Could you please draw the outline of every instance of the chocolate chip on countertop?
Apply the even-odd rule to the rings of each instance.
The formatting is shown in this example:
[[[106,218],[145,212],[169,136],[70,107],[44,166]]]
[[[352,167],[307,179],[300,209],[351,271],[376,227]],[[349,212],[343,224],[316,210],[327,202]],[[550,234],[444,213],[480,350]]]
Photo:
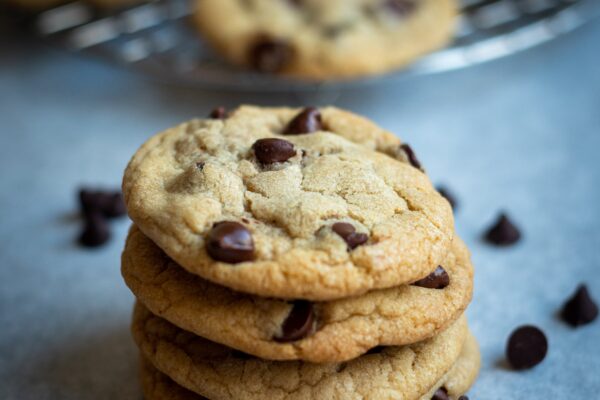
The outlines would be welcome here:
[[[414,167],[418,169],[422,169],[422,166],[416,155],[413,150],[408,144],[404,143],[405,144],[400,145],[400,150],[404,155],[406,159],[407,163],[408,162]]]
[[[312,107],[307,107],[294,117],[287,126],[284,132],[285,135],[294,135],[311,133],[322,129],[322,117],[319,109]]]
[[[290,342],[299,340],[305,338],[313,332],[315,324],[315,315],[313,305],[311,302],[302,300],[298,301],[295,301],[290,312],[282,325],[280,334],[275,336],[274,340],[278,342]]]
[[[386,0],[384,3],[385,9],[389,10],[399,16],[404,17],[408,15],[414,11],[416,7],[414,0]]]
[[[521,235],[519,230],[508,217],[505,213],[501,213],[495,222],[484,235],[485,240],[490,243],[499,246],[506,246],[514,244],[520,239]]]
[[[585,284],[580,284],[573,295],[564,305],[561,314],[564,321],[575,327],[587,324],[595,320],[598,315],[598,307],[591,297]]]
[[[227,112],[225,108],[226,107],[220,106],[211,111],[209,115],[209,118],[214,119],[223,119],[227,118]]]
[[[248,54],[250,65],[258,71],[268,73],[275,73],[283,71],[291,61],[294,55],[294,51],[290,44],[285,40],[262,37],[254,43],[254,44],[250,49]]]
[[[120,191],[113,191],[95,190],[84,188],[79,191],[80,208],[85,216],[94,213],[99,213],[108,218],[113,218],[122,216],[126,214],[126,209],[122,194]]]
[[[440,195],[446,199],[450,204],[453,210],[457,208],[457,202],[456,198],[452,192],[446,187],[446,186],[440,185],[436,187],[436,189]]]
[[[254,259],[254,242],[250,231],[243,225],[237,222],[229,221],[223,221],[215,224],[208,235],[206,243],[206,249],[211,258],[215,260],[233,264],[246,261],[250,261]]]
[[[341,222],[337,222],[332,225],[332,230],[342,238],[346,243],[349,249],[351,250],[367,242],[368,240],[368,235],[364,233],[358,233],[353,225],[349,223]]]
[[[450,400],[450,398],[448,395],[446,388],[442,387],[438,388],[432,397],[431,400]]]
[[[256,157],[261,164],[269,164],[277,162],[283,162],[296,155],[296,151],[293,144],[283,139],[268,138],[266,139],[260,139],[255,142],[252,147]]]
[[[86,247],[97,247],[107,242],[111,235],[108,223],[105,217],[100,212],[92,212],[85,215],[85,224],[84,229],[80,235],[78,240],[80,244]]]
[[[532,326],[522,326],[513,331],[509,338],[506,349],[506,356],[512,367],[519,370],[531,368],[543,361],[547,353],[548,347],[548,343],[545,334],[539,328]]]
[[[442,266],[438,266],[434,271],[426,277],[413,283],[413,285],[426,288],[435,289],[442,289],[448,286],[450,282],[449,276],[445,270]]]

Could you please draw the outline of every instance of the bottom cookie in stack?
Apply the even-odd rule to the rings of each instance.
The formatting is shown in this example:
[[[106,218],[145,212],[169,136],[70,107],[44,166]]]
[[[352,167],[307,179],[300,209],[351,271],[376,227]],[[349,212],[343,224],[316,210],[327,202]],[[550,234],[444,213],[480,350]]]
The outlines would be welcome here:
[[[378,347],[366,354],[347,362],[318,364],[295,361],[270,361],[259,359],[210,341],[183,330],[154,315],[138,302],[135,307],[132,329],[135,340],[142,353],[142,383],[146,400],[163,399],[173,400],[194,399],[291,399],[431,399],[456,398],[467,390],[475,379],[479,368],[479,350],[476,342],[469,332],[465,317],[460,318],[446,329],[434,337],[415,344],[403,346]]]

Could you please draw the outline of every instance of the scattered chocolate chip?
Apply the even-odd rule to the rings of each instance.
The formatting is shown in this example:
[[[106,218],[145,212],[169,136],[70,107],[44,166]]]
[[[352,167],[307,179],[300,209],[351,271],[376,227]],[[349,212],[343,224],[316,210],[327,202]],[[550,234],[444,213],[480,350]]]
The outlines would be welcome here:
[[[580,284],[571,298],[564,304],[561,315],[564,321],[575,327],[587,324],[595,320],[598,315],[598,308],[594,301],[589,294],[587,287],[583,284]]]
[[[438,388],[432,397],[431,400],[450,400],[450,397],[448,396],[447,389],[443,387]]]
[[[368,235],[364,233],[358,233],[353,225],[349,223],[341,222],[337,222],[332,225],[332,230],[341,237],[346,243],[349,249],[351,250],[367,242],[368,240]]]
[[[237,222],[229,221],[223,221],[215,224],[209,233],[207,238],[206,247],[208,254],[215,260],[233,264],[246,261],[250,261],[254,259],[254,245],[251,233],[245,226]]]
[[[261,164],[269,164],[277,162],[283,162],[296,155],[296,151],[293,144],[285,140],[273,138],[269,138],[265,139],[260,139],[255,142],[252,147],[256,157]]]
[[[421,163],[420,162],[416,156],[413,150],[407,143],[400,145],[400,150],[403,154],[405,157],[407,162],[408,162],[414,167],[418,169],[422,169]]]
[[[203,170],[203,169],[205,165],[205,163],[203,162],[197,162],[196,164],[196,168],[199,170]]]
[[[85,215],[85,226],[78,240],[81,245],[88,247],[97,247],[107,242],[111,236],[108,223],[105,217],[100,212],[94,212]]]
[[[312,107],[307,107],[292,119],[284,131],[284,135],[293,135],[311,133],[322,129],[322,117],[319,109]]]
[[[438,266],[435,271],[430,274],[426,277],[413,283],[413,285],[426,288],[435,289],[442,289],[448,286],[450,282],[449,276],[445,270],[442,266]]]
[[[84,188],[79,191],[80,206],[83,214],[86,215],[94,213],[99,213],[108,218],[113,218],[122,216],[126,214],[126,209],[121,192],[119,191],[113,191],[93,190]]]
[[[311,334],[314,328],[315,322],[315,316],[312,302],[300,300],[294,302],[292,309],[282,325],[280,334],[274,337],[274,340],[278,342],[290,342],[299,340],[304,338]]]
[[[385,346],[377,346],[368,350],[365,354],[379,354],[384,350]]]
[[[460,400],[469,400],[468,396],[462,395],[464,396],[461,396],[457,399]]]
[[[227,118],[227,112],[225,108],[226,107],[220,106],[214,109],[213,109],[209,115],[209,118],[214,119],[223,119]]]
[[[270,37],[260,37],[249,50],[248,58],[251,66],[260,72],[273,73],[282,72],[291,61],[294,55],[294,51],[290,44],[285,40],[269,38]]]
[[[452,208],[452,209],[456,209],[457,205],[457,201],[455,196],[453,195],[451,191],[449,191],[447,187],[440,185],[436,188],[438,192],[438,193],[446,199],[450,204]]]
[[[548,343],[545,335],[539,328],[532,326],[523,326],[518,328],[511,334],[506,347],[506,356],[512,367],[519,370],[531,368],[543,361],[547,353],[548,347]]]
[[[501,213],[494,224],[487,231],[484,236],[485,240],[490,243],[499,246],[506,246],[514,244],[520,239],[521,235],[519,229],[511,222],[506,214]]]
[[[415,2],[412,0],[386,0],[384,3],[385,8],[398,16],[403,17],[407,16],[415,10],[416,6]]]

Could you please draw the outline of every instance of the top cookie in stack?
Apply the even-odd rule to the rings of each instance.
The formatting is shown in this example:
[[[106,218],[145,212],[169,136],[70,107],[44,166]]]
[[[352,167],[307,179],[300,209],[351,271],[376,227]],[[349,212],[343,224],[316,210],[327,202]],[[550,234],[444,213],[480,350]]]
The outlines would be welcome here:
[[[177,385],[210,399],[293,398],[349,398],[350,393],[387,393],[382,398],[418,399],[440,390],[447,397],[464,393],[475,377],[479,361],[476,341],[469,335],[463,313],[472,296],[473,270],[466,247],[454,233],[451,206],[433,188],[409,146],[365,119],[335,108],[275,109],[244,106],[229,113],[217,109],[208,119],[190,121],[151,138],[135,155],[126,170],[123,187],[128,210],[133,222],[122,257],[122,272],[126,282],[138,299],[133,324],[134,337],[146,360],[142,375],[148,398],[158,398],[156,389],[175,385],[177,393],[187,393]],[[294,388],[294,397],[280,387]]]
[[[409,148],[400,144],[397,138],[359,117],[334,108],[300,110],[241,107],[223,119],[195,120],[178,126],[152,138],[138,150],[126,170],[123,189],[129,215],[140,230],[185,270],[212,282],[245,293],[286,299],[333,300],[412,282],[427,275],[443,262],[451,247],[454,234],[452,212],[448,202],[436,192],[426,175],[409,163],[399,162],[391,157],[415,158]]]

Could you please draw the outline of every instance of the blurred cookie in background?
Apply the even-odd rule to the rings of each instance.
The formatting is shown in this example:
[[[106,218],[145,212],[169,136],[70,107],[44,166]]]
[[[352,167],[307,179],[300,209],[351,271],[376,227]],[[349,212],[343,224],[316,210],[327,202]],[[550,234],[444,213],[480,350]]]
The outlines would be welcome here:
[[[458,6],[454,0],[316,0],[196,0],[195,22],[207,41],[221,54],[232,63],[268,73],[275,73],[315,79],[348,78],[383,73],[406,65],[417,58],[446,44],[452,38]]]

